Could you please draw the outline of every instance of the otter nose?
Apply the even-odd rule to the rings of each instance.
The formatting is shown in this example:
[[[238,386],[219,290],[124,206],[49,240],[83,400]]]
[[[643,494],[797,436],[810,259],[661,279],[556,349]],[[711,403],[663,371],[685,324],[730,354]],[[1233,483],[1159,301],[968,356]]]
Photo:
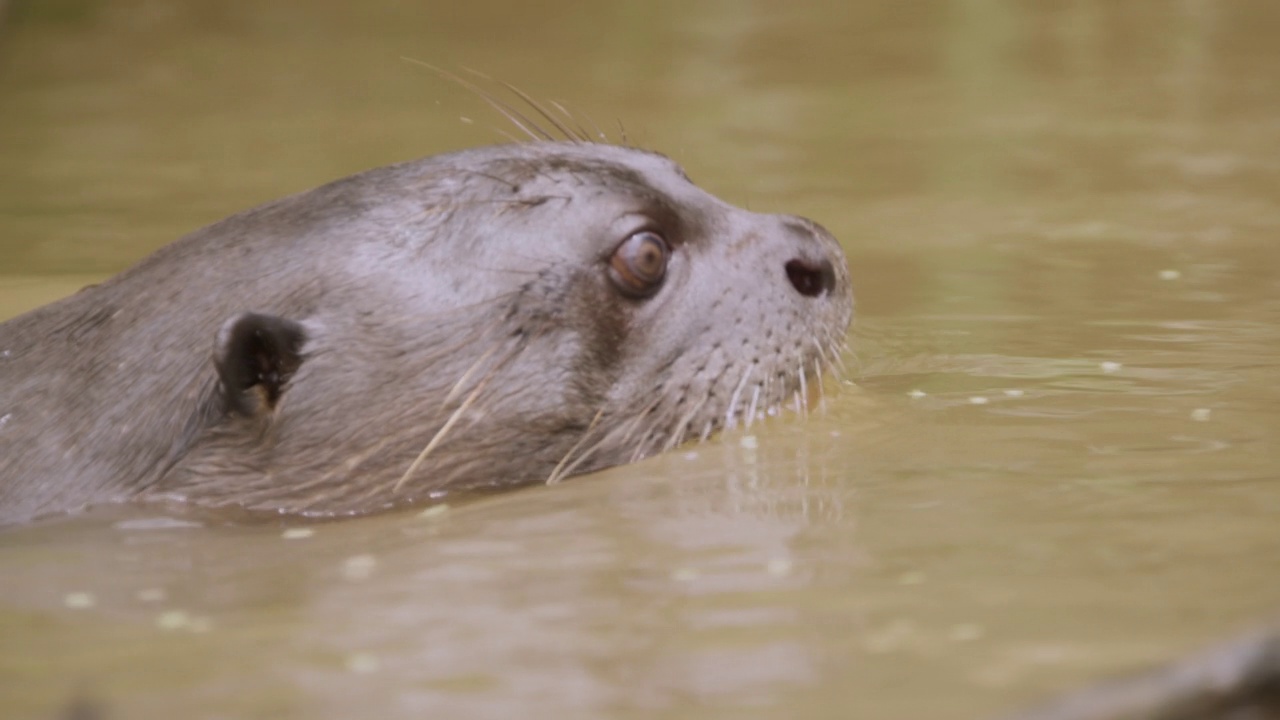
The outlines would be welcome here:
[[[783,226],[791,233],[798,237],[800,244],[797,254],[785,263],[784,268],[788,279],[794,289],[804,297],[815,298],[827,295],[835,289],[837,281],[837,274],[825,245],[835,243],[828,232],[814,222],[800,216],[780,216]]]
[[[785,263],[785,269],[788,279],[796,291],[806,297],[819,297],[831,292],[835,284],[835,276],[834,269],[829,261],[823,260],[816,262],[796,258]]]

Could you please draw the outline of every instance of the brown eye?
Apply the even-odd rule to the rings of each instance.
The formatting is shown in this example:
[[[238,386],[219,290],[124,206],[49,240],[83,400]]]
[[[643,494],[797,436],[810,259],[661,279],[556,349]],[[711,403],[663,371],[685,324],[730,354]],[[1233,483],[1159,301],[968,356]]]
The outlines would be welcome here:
[[[651,231],[641,231],[631,235],[618,246],[610,260],[610,278],[620,292],[628,296],[638,298],[648,297],[655,293],[664,279],[670,255],[670,248],[662,237]]]

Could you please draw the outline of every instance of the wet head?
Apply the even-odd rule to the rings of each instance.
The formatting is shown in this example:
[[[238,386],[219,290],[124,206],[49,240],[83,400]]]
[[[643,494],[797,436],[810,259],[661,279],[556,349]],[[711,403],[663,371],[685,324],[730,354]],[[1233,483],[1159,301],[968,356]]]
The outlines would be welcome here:
[[[328,516],[361,513],[422,501],[453,491],[514,487],[629,462],[808,401],[811,389],[838,359],[853,307],[848,272],[840,247],[821,226],[799,217],[750,213],[701,190],[666,156],[615,145],[571,141],[527,143],[476,149],[373,170],[236,216],[182,239],[105,284],[0,326],[0,345],[29,348],[1,367],[5,457],[26,447],[0,474],[0,498],[29,515],[105,500],[172,497],[199,504]]]

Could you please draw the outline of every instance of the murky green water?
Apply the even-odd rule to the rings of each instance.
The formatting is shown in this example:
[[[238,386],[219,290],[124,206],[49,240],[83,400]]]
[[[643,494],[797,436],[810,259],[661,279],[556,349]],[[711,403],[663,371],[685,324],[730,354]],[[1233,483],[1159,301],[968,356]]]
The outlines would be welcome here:
[[[125,266],[153,248],[233,211],[373,165],[498,140],[505,124],[473,97],[399,57],[477,68],[575,108],[633,141],[673,154],[703,186],[741,205],[812,215],[840,237],[849,253],[859,302],[848,387],[816,419],[788,419],[633,466],[421,517],[412,513],[315,526],[310,537],[285,539],[282,527],[185,527],[122,510],[0,534],[0,704],[9,718],[50,718],[79,694],[95,699],[115,718],[598,717],[982,718],[1119,670],[1156,662],[1280,612],[1280,53],[1274,41],[1280,10],[1272,1],[843,3],[458,4],[32,0],[11,3],[0,36],[0,316],[10,316]]]

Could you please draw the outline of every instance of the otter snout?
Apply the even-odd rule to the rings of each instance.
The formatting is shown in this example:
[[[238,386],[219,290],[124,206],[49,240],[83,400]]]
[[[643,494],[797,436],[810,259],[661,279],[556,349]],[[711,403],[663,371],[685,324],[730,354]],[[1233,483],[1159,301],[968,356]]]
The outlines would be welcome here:
[[[829,296],[841,290],[841,280],[847,273],[844,269],[844,256],[833,236],[820,225],[806,218],[795,216],[781,216],[781,222],[786,232],[795,237],[799,246],[791,258],[784,262],[785,274],[793,289],[805,298],[820,298]],[[841,263],[838,270],[836,262]]]

